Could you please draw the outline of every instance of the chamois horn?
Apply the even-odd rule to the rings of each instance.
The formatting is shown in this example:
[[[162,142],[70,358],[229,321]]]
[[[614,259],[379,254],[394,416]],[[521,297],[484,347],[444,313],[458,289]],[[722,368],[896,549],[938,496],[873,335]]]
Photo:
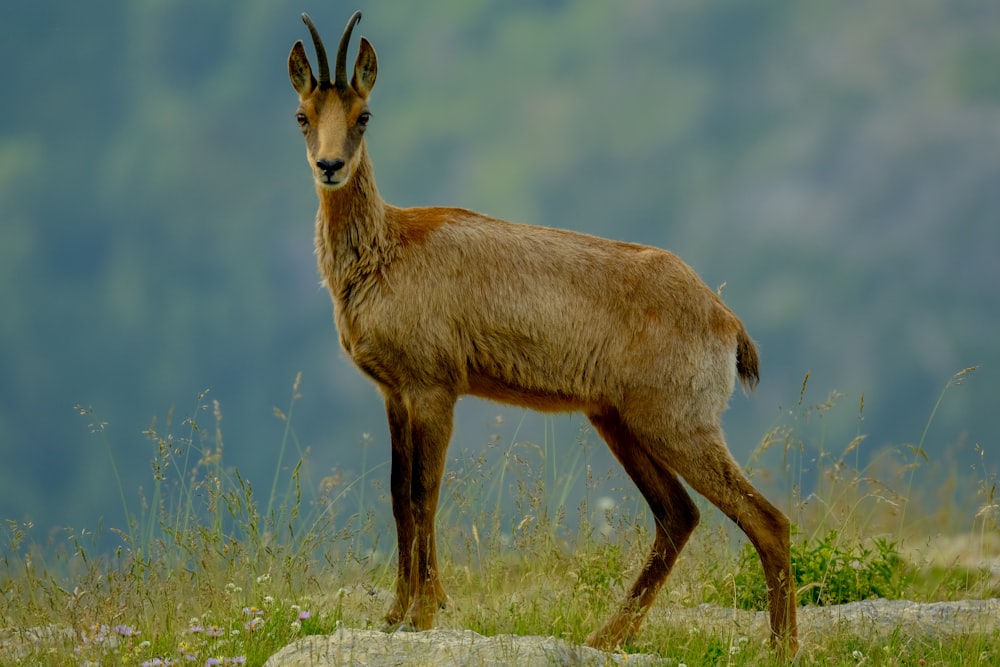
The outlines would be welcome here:
[[[311,34],[317,58],[319,81],[321,87],[329,86],[330,81],[329,66],[324,45],[317,29],[307,14],[303,12],[302,19],[307,26]]]
[[[361,11],[356,11],[349,20],[340,41],[336,59],[335,82],[336,89],[342,90],[346,89],[348,85],[346,71],[346,62],[347,52],[353,29],[355,25],[361,18]]]

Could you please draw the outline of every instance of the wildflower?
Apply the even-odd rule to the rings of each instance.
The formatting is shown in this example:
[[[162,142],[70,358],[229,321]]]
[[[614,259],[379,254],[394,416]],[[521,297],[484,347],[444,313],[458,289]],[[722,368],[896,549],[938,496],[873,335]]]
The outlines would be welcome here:
[[[310,618],[311,616],[311,612],[307,610],[300,610],[298,616],[299,621],[302,621]]]
[[[217,658],[212,657],[207,659],[205,663],[205,667],[216,667],[221,665],[221,661]]]
[[[265,606],[269,606],[273,605],[275,600],[273,596],[267,595],[269,596],[265,596],[263,601]]]
[[[205,632],[205,628],[201,625],[195,622],[188,627],[188,632],[192,634],[197,634]],[[191,620],[195,621],[198,619],[193,619]]]
[[[270,581],[271,577],[269,573],[267,573],[257,577],[256,581],[258,584],[262,584],[267,582]]]
[[[264,625],[264,619],[260,616],[255,616],[244,625],[246,629],[252,632],[260,628]]]
[[[134,637],[139,635],[140,631],[130,626],[122,624],[123,625],[116,625],[114,628],[115,633],[121,636],[126,637]]]
[[[210,637],[216,638],[224,636],[224,630],[218,626],[213,625],[208,627],[205,631],[206,635]]]
[[[183,640],[178,642],[178,650],[185,661],[190,662],[197,660],[196,647]]]
[[[151,642],[147,640],[143,640],[145,641],[140,642],[138,646],[139,649],[145,649],[150,647],[151,646]]]
[[[92,635],[88,635],[86,632],[82,633],[82,638],[84,643],[101,643],[107,638],[109,628],[105,625],[95,624],[91,626]]]
[[[293,631],[297,632],[301,630],[301,622],[300,622],[296,620],[291,623],[290,626]]]
[[[264,611],[256,607],[244,607],[242,611],[244,615],[249,616],[259,616],[263,615]]]

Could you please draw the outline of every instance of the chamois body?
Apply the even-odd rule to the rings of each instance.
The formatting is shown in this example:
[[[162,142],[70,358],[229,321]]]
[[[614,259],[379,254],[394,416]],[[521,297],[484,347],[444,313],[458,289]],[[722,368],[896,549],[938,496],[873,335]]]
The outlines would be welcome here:
[[[760,554],[769,588],[772,638],[782,651],[796,651],[795,600],[790,574],[788,520],[747,482],[725,445],[719,421],[738,378],[751,389],[759,377],[757,351],[740,320],[687,264],[668,251],[558,229],[516,224],[457,208],[398,208],[385,203],[378,191],[363,136],[368,120],[367,101],[377,70],[374,51],[363,37],[352,81],[347,83],[344,60],[351,31],[361,14],[354,14],[340,42],[335,83],[331,83],[322,41],[306,16],[320,63],[320,80],[314,78],[300,41],[289,57],[290,78],[301,99],[297,117],[305,136],[319,200],[315,239],[319,270],[332,296],[341,345],[354,362],[376,384],[385,401],[392,444],[391,491],[399,545],[399,567],[395,599],[386,616],[387,627],[430,628],[435,611],[447,599],[437,575],[434,520],[456,400],[464,393],[546,411],[581,411],[587,416],[646,498],[658,525],[652,551],[620,610],[587,643],[612,648],[634,634],[698,520],[698,510],[680,482],[681,477],[742,527]]]
[[[355,363],[382,388],[399,391],[409,384],[450,387],[456,395],[469,394],[543,410],[594,412],[610,407],[621,410],[646,393],[650,399],[682,394],[698,398],[659,406],[660,418],[678,424],[717,421],[734,386],[737,335],[744,330],[739,320],[688,266],[668,251],[561,230],[511,223],[461,209],[439,208],[400,209],[371,198],[372,208],[348,222],[319,213],[316,242],[320,271],[333,297],[342,346]],[[320,196],[336,199],[354,194],[337,190]],[[354,178],[362,179],[367,166]],[[361,247],[355,239],[368,239]]]

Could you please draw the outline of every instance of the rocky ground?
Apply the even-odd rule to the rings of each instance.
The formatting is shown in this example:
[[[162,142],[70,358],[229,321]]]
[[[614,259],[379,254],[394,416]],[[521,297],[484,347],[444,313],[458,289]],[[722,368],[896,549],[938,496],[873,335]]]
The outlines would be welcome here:
[[[398,633],[389,635],[375,631],[342,628],[334,635],[306,637],[282,649],[267,662],[265,667],[331,667],[335,665],[386,665],[401,664],[434,667],[517,665],[523,667],[558,665],[589,666],[622,665],[661,665],[670,663],[656,656],[609,654],[549,637],[503,635],[484,637],[468,630],[434,630],[422,633]],[[942,639],[951,635],[977,633],[989,634],[1000,631],[1000,599],[922,604],[905,601],[872,600],[831,607],[803,607],[799,609],[800,637],[803,645],[819,634],[836,629],[869,640],[899,632]],[[657,609],[647,621],[697,629],[701,632],[729,635],[737,642],[744,637],[767,637],[767,614],[704,605],[694,608]]]
[[[550,637],[502,635],[488,638],[468,630],[440,629],[427,632],[386,634],[378,631],[342,628],[332,635],[304,637],[281,650],[268,660],[265,667],[331,667],[337,665],[398,665],[439,667],[516,665],[522,667],[558,665],[587,666],[627,665],[662,665],[671,663],[657,656],[608,654]],[[916,603],[905,601],[872,600],[831,607],[800,607],[798,611],[800,638],[804,646],[824,632],[850,633],[867,642],[896,633],[940,639],[956,635],[1000,633],[1000,599],[929,603]],[[734,642],[767,636],[767,614],[706,605],[692,608],[654,608],[646,622],[731,637]],[[43,652],[49,647],[75,642],[72,628],[50,627],[22,630],[0,629],[0,665]]]

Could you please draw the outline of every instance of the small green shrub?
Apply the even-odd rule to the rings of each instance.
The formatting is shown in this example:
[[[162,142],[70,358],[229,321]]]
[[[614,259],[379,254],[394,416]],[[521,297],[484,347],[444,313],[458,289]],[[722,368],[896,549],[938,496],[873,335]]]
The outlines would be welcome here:
[[[907,580],[907,569],[894,541],[878,537],[867,543],[849,543],[837,530],[830,530],[825,536],[799,539],[793,534],[791,553],[792,566],[799,604],[832,605],[867,599],[900,597]],[[733,577],[731,587],[719,588],[732,594],[717,602],[727,602],[745,609],[767,609],[767,589],[757,552],[748,542],[740,551],[737,571]]]

